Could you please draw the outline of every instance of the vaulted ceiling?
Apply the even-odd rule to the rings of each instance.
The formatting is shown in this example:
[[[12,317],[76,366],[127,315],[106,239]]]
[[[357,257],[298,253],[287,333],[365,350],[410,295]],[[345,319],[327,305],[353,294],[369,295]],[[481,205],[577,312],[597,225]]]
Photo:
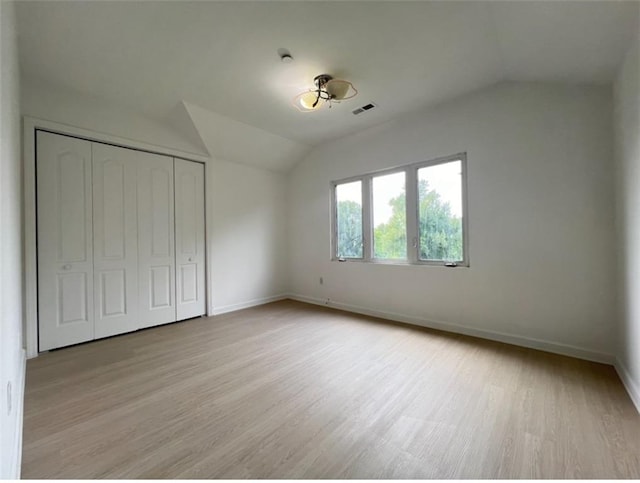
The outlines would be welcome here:
[[[139,1],[117,2],[20,2],[17,10],[22,76],[39,79],[128,106],[156,119],[167,119],[182,100],[204,136],[223,146],[226,139],[222,120],[229,120],[234,144],[245,135],[263,138],[266,147],[280,144],[292,160],[310,146],[390,120],[402,114],[431,105],[504,80],[609,84],[637,24],[637,2],[607,1],[504,2],[471,1],[439,2],[351,2],[295,1],[161,2]],[[311,86],[313,77],[323,72],[352,81],[360,93],[356,98],[319,112],[301,113],[292,106],[291,98]],[[286,47],[295,59],[291,64],[281,63],[276,50]],[[373,101],[378,108],[354,117],[352,110]]]

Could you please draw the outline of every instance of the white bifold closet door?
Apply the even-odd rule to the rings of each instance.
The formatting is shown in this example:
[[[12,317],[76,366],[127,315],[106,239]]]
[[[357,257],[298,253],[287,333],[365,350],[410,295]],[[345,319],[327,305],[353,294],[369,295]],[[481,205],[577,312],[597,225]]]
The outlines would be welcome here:
[[[47,350],[203,315],[205,310],[204,164],[39,131],[37,135],[37,202],[39,350]]]
[[[41,351],[94,339],[93,276],[92,197],[92,179],[91,142],[39,131],[37,135],[37,216],[39,347]]]
[[[136,159],[138,152],[108,145],[93,143],[93,218],[94,240],[94,289],[95,339],[136,330],[138,326],[138,259],[136,197],[137,181]]]
[[[176,308],[177,321],[205,314],[205,235],[204,231],[205,223],[204,200],[204,165],[197,163],[183,160],[175,159],[175,216],[176,250],[176,291],[177,295]]]
[[[139,310],[139,329],[176,321],[175,287],[174,208],[174,172],[173,159],[163,156],[145,153],[137,153],[138,197],[138,226]]]

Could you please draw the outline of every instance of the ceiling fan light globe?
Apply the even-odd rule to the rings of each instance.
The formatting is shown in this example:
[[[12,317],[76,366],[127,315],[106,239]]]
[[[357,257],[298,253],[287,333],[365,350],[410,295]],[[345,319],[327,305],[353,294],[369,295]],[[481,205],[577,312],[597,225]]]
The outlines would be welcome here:
[[[340,100],[350,99],[356,95],[357,91],[349,81],[337,79],[332,79],[325,84],[325,90],[330,94],[331,99]]]
[[[321,98],[318,102],[318,97],[317,92],[312,91],[308,91],[297,95],[294,99],[294,106],[303,112],[308,112],[317,110],[321,108],[324,103]]]

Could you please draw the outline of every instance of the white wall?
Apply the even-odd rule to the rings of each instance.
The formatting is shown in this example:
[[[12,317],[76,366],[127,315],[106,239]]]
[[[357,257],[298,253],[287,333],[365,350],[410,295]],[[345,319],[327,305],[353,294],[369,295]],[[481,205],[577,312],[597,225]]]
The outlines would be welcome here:
[[[212,161],[211,215],[213,227],[212,254],[213,303],[214,313],[221,313],[280,298],[287,292],[288,284],[286,259],[287,247],[286,215],[287,211],[286,196],[286,179],[284,175],[221,160]]]
[[[614,85],[614,120],[616,167],[616,219],[618,232],[619,274],[619,294],[620,326],[618,346],[618,370],[640,412],[640,296],[640,216],[640,49],[638,45],[640,38],[635,38],[625,57]]]
[[[0,6],[0,192],[0,385],[0,479],[17,478],[20,473],[24,376],[24,355],[22,340],[22,270],[21,185],[19,102],[20,97],[15,25],[13,2],[1,1]],[[11,388],[11,395],[7,394],[9,384]]]
[[[290,251],[291,290],[305,300],[323,301],[330,298],[332,304],[403,320],[535,346],[542,345],[532,339],[549,342],[547,349],[600,360],[611,360],[616,327],[614,293],[615,272],[611,122],[611,94],[609,88],[506,83],[327,144],[313,152],[290,173],[290,239],[294,241]],[[398,165],[426,160],[463,151],[468,152],[468,173],[470,269],[427,266],[404,266],[330,261],[330,181]]]
[[[206,156],[208,153],[173,126],[168,118],[165,123],[111,102],[32,78],[24,78],[21,85],[22,109],[23,115],[56,122],[153,145]]]

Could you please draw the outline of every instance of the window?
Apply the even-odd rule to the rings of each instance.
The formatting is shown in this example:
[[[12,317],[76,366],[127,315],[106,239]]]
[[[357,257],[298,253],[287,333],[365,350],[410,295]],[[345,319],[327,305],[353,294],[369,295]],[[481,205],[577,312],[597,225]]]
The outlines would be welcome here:
[[[450,266],[468,266],[466,223],[466,156],[464,153],[427,162],[418,163],[382,172],[369,174],[333,183],[333,258],[340,260],[355,260],[384,263],[445,265]]]
[[[374,259],[407,259],[407,253],[405,175],[404,171],[385,175],[372,177],[373,223],[373,237]]]
[[[462,195],[462,162],[457,160],[423,168],[418,168],[419,255],[419,260],[459,262],[463,260]]]
[[[336,256],[339,258],[363,258],[362,203],[362,181],[356,181],[337,185],[335,190],[336,206],[336,227],[337,235]]]

